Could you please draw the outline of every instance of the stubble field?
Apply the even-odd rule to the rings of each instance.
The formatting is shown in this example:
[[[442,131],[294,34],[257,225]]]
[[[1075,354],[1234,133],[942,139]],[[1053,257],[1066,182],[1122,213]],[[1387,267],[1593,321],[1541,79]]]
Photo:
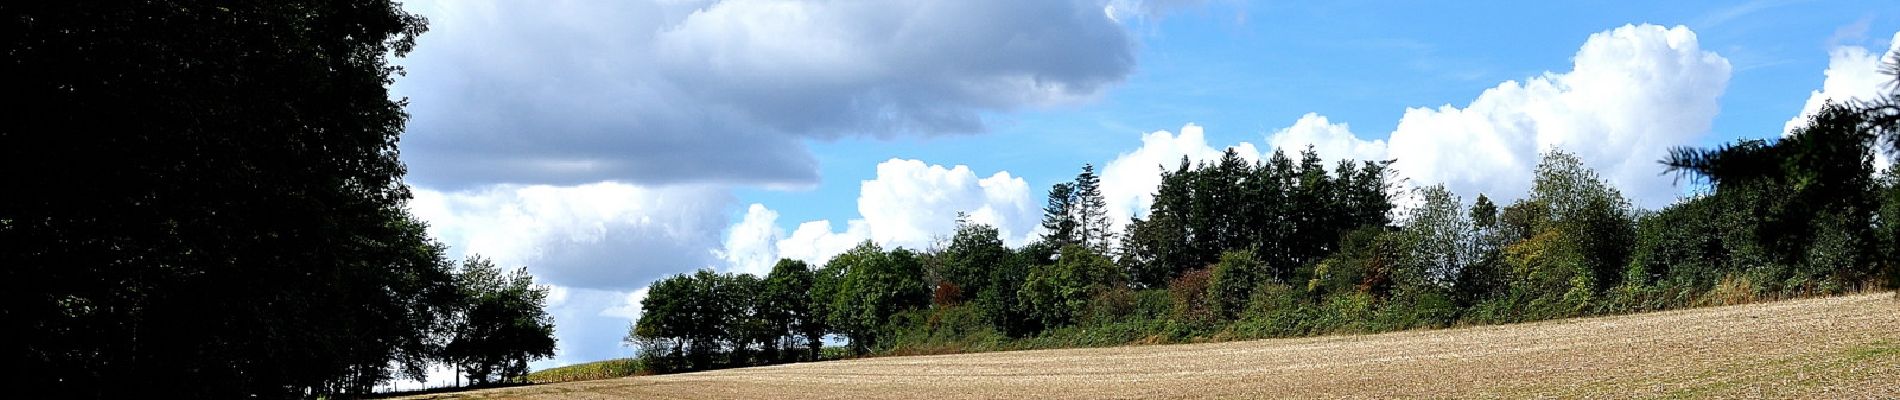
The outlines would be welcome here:
[[[474,399],[851,399],[999,398],[1058,399],[1137,398],[1634,398],[1900,398],[1900,303],[1892,292],[1620,316],[1442,330],[1216,343],[1006,352],[960,355],[874,358],[507,388],[419,397]]]

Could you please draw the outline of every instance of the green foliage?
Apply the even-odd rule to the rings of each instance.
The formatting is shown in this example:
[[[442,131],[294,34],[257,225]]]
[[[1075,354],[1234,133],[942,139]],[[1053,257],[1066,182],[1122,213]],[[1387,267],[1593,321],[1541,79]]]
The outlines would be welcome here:
[[[1548,219],[1533,221],[1533,228],[1540,232],[1555,231],[1561,233],[1561,246],[1558,251],[1575,253],[1546,260],[1559,263],[1548,267],[1575,269],[1568,273],[1576,281],[1573,289],[1600,292],[1620,283],[1635,237],[1634,211],[1628,200],[1593,171],[1583,165],[1582,159],[1557,149],[1545,154],[1537,169],[1529,202],[1544,207]]]
[[[1044,219],[1041,226],[1046,230],[1042,241],[1060,245],[1073,244],[1078,236],[1078,229],[1079,221],[1075,220],[1074,212],[1077,201],[1074,183],[1059,183],[1050,188],[1047,198],[1047,203],[1044,209]]]
[[[1047,204],[1044,209],[1044,220],[1042,225],[1046,232],[1043,241],[1059,247],[1071,244],[1078,244],[1105,254],[1114,240],[1114,233],[1108,219],[1106,202],[1100,190],[1100,181],[1092,165],[1086,163],[1073,181],[1055,184],[1049,191]]]
[[[1241,251],[1231,251],[1222,255],[1220,262],[1215,265],[1210,272],[1206,301],[1213,316],[1224,320],[1236,318],[1248,305],[1256,285],[1264,282],[1264,267],[1254,260],[1251,252]]]
[[[1394,277],[1404,292],[1442,291],[1449,290],[1454,280],[1471,260],[1474,243],[1473,226],[1462,209],[1461,200],[1442,185],[1435,185],[1419,191],[1422,203],[1408,214],[1401,232],[1400,251],[1404,252],[1405,258],[1400,268],[1396,268]]]
[[[1073,183],[1075,190],[1075,199],[1072,219],[1076,222],[1077,243],[1089,248],[1098,253],[1106,254],[1114,241],[1112,227],[1109,222],[1106,202],[1101,192],[1099,178],[1095,173],[1092,165],[1085,164]]]
[[[535,285],[524,267],[505,272],[490,260],[472,255],[461,266],[453,278],[460,301],[451,309],[449,341],[441,351],[440,357],[476,385],[511,381],[526,374],[529,361],[553,357],[555,346],[553,318],[544,311],[548,288]]]
[[[1171,318],[1178,322],[1191,325],[1197,325],[1209,323],[1213,320],[1208,297],[1211,280],[1211,269],[1199,269],[1182,274],[1171,281],[1167,286],[1171,307]]]
[[[1472,228],[1469,240],[1469,251],[1467,261],[1459,271],[1453,284],[1452,299],[1461,307],[1470,307],[1480,302],[1503,294],[1509,283],[1502,252],[1509,239],[1503,229],[1499,208],[1485,196],[1480,194],[1469,212]]]
[[[1878,259],[1880,263],[1885,264],[1888,282],[1886,288],[1900,288],[1900,172],[1890,168],[1887,173],[1880,179],[1877,188],[1880,205],[1874,220],[1874,231],[1878,242],[1885,245],[1879,249]]]
[[[1672,171],[1704,179],[1715,185],[1715,196],[1743,206],[1729,211],[1750,218],[1743,226],[1773,264],[1784,269],[1764,276],[1783,289],[1817,280],[1826,275],[1838,275],[1835,283],[1856,286],[1877,276],[1877,263],[1871,259],[1882,244],[1866,239],[1875,237],[1871,221],[1879,206],[1870,153],[1881,136],[1879,112],[1830,102],[1808,120],[1808,124],[1773,143],[1758,140],[1740,142],[1711,149],[1676,148],[1664,162]]]
[[[39,2],[6,4],[1,68],[8,104],[7,123],[0,127],[0,172],[13,190],[0,197],[0,326],[7,339],[0,349],[14,367],[9,382],[69,398],[145,397],[155,393],[184,398],[291,397],[364,393],[395,377],[421,377],[437,346],[439,318],[450,299],[449,262],[404,204],[410,196],[396,144],[406,119],[401,102],[386,90],[397,69],[387,59],[408,53],[427,24],[392,1],[345,2]]]
[[[1519,321],[1590,313],[1599,300],[1630,275],[1628,260],[1636,245],[1637,232],[1636,213],[1625,198],[1573,154],[1555,150],[1547,153],[1537,167],[1530,196],[1498,212],[1494,226],[1489,217],[1492,206],[1476,207],[1470,212],[1474,219],[1483,216],[1488,228],[1464,221],[1463,261],[1450,294],[1454,303],[1474,308],[1472,314],[1487,321]],[[1433,212],[1455,214],[1455,209],[1447,208]]]
[[[907,355],[953,353],[957,352],[999,350],[1008,338],[999,331],[976,308],[965,305],[956,305],[925,310],[912,310],[899,313],[892,318],[886,330],[893,332],[886,354]]]
[[[818,360],[823,343],[822,338],[829,329],[826,319],[813,304],[811,294],[816,283],[816,276],[806,263],[797,260],[781,259],[764,280],[759,313],[771,327],[769,333],[776,336],[768,340],[776,345],[765,347],[768,351],[779,349],[773,354],[769,354],[764,358],[791,360]],[[805,351],[800,355],[795,355],[795,348],[803,344]]]
[[[1420,292],[1408,292],[1381,305],[1368,325],[1367,331],[1385,331],[1421,328],[1439,328],[1449,326],[1459,317],[1460,309],[1445,291],[1422,291]]]
[[[634,323],[626,340],[637,347],[645,364],[656,371],[665,372],[708,368],[719,342],[727,339],[723,327],[725,316],[713,301],[719,294],[711,292],[716,288],[717,275],[708,270],[702,270],[690,275],[684,274],[672,276],[658,281],[651,285],[647,296],[642,301],[642,315]]]
[[[1177,342],[1432,328],[1479,323],[1506,323],[1689,306],[1744,303],[1763,298],[1856,290],[1899,252],[1900,216],[1900,178],[1866,179],[1852,161],[1822,160],[1842,147],[1810,137],[1831,130],[1871,129],[1834,109],[1816,118],[1814,126],[1778,144],[1746,144],[1719,169],[1762,172],[1769,175],[1721,179],[1712,193],[1692,197],[1659,211],[1640,211],[1575,155],[1555,150],[1543,155],[1529,194],[1503,208],[1481,193],[1469,208],[1444,185],[1425,187],[1397,226],[1391,225],[1387,162],[1341,163],[1329,173],[1310,149],[1296,162],[1281,152],[1255,164],[1230,151],[1217,161],[1165,170],[1148,216],[1133,219],[1120,239],[1119,260],[1105,258],[1096,239],[1076,210],[1093,189],[1092,169],[1052,190],[1049,229],[1070,231],[1013,251],[1003,245],[995,229],[962,221],[942,253],[924,255],[933,267],[924,272],[905,250],[883,253],[869,242],[839,257],[816,274],[811,291],[838,332],[851,339],[854,350],[906,354]],[[878,303],[874,294],[922,290],[922,278],[946,289],[932,309],[920,301]],[[1799,243],[1771,243],[1763,238],[1801,238]],[[1773,161],[1781,166],[1762,169],[1745,163]],[[1814,191],[1841,192],[1834,199]]]
[[[1088,305],[1088,301],[1098,293],[1124,284],[1122,273],[1108,258],[1080,245],[1070,245],[1062,248],[1056,264],[1033,267],[1019,293],[1020,305],[1027,315],[1047,327],[1066,326],[1076,321]]]
[[[1249,250],[1264,267],[1262,275],[1266,279],[1290,280],[1294,272],[1332,254],[1343,234],[1362,227],[1384,227],[1390,222],[1388,214],[1392,209],[1387,162],[1341,162],[1330,174],[1312,149],[1302,152],[1298,164],[1279,151],[1264,163],[1249,163],[1231,149],[1217,161],[1194,165],[1184,159],[1177,169],[1165,171],[1146,219],[1132,223],[1123,243],[1123,264],[1143,287],[1160,287],[1183,272],[1216,264],[1225,251]]]
[[[1005,333],[1019,334],[1029,329],[1019,322],[1024,318],[1018,308],[1018,295],[1027,277],[1030,263],[1005,246],[997,230],[987,225],[966,222],[960,223],[950,243],[939,256],[944,262],[940,276],[958,287],[976,313]]]
[[[1185,229],[1178,218],[1167,215],[1152,215],[1150,219],[1132,218],[1122,239],[1118,263],[1128,274],[1135,285],[1145,288],[1164,288],[1169,280],[1177,273],[1175,265],[1180,265],[1180,258],[1189,247],[1187,238],[1177,234]]]
[[[1344,293],[1362,293],[1381,298],[1389,296],[1397,287],[1395,276],[1406,261],[1404,237],[1401,232],[1380,228],[1363,228],[1347,234],[1341,241],[1340,250],[1300,274],[1305,280],[1304,290],[1310,299],[1318,299],[1329,294]]]
[[[874,243],[867,241],[836,257],[826,264],[825,269],[836,270],[839,277],[828,308],[827,320],[835,331],[850,340],[852,350],[862,354],[876,348],[884,326],[892,316],[904,311],[928,306],[930,293],[925,282],[922,264],[915,254],[902,248],[886,252]]]
[[[802,262],[782,260],[765,280],[749,274],[719,274],[709,270],[672,276],[653,283],[642,303],[642,315],[629,332],[626,341],[639,349],[643,365],[655,372],[672,372],[764,364],[801,359],[816,359],[814,345],[828,330],[819,320],[822,314],[800,288],[810,281],[812,287],[820,287],[817,277],[811,277]],[[807,351],[795,351],[802,344]]]

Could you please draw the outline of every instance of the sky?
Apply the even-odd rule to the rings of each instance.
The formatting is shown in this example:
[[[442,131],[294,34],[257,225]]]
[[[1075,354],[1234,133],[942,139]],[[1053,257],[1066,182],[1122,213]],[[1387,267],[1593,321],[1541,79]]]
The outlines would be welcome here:
[[[779,257],[821,263],[862,240],[925,249],[952,230],[958,212],[999,228],[1013,246],[1034,239],[1047,187],[1072,179],[1086,163],[1098,169],[1113,218],[1121,222],[1146,210],[1162,165],[1213,158],[1230,147],[1249,159],[1312,147],[1325,159],[1395,159],[1397,174],[1413,187],[1443,184],[1468,200],[1480,194],[1508,202],[1526,194],[1539,153],[1556,147],[1577,154],[1642,208],[1664,208],[1688,191],[1655,163],[1670,146],[1709,146],[1743,138],[1777,138],[1826,101],[1865,98],[1884,89],[1876,65],[1900,37],[1900,5],[1882,1],[1618,2],[1296,2],[1088,0],[753,1],[752,0],[507,1],[409,1],[403,7],[430,20],[391,91],[412,114],[399,147],[416,194],[409,207],[457,257],[477,253],[528,271],[549,288],[559,350],[539,368],[633,355],[622,342],[650,282],[700,268],[761,274]]]

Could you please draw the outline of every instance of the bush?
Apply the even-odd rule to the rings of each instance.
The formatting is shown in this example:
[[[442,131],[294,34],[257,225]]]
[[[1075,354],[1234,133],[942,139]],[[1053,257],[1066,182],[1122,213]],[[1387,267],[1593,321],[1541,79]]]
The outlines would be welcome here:
[[[1253,291],[1262,276],[1263,268],[1253,257],[1250,252],[1232,251],[1223,254],[1220,261],[1211,270],[1208,282],[1208,293],[1205,300],[1212,315],[1221,320],[1230,320],[1236,318],[1247,306]]]
[[[1081,319],[1082,325],[1104,325],[1122,321],[1131,315],[1136,307],[1136,295],[1134,291],[1125,287],[1120,287],[1101,291],[1095,294],[1085,307]]]
[[[1372,331],[1385,331],[1421,328],[1434,328],[1450,326],[1456,319],[1460,310],[1448,295],[1439,291],[1423,291],[1404,294],[1386,303],[1378,312],[1367,328]]]
[[[1365,332],[1362,322],[1370,319],[1373,300],[1371,296],[1365,293],[1348,293],[1328,296],[1320,308],[1298,330],[1301,334],[1317,334],[1343,332]]]
[[[1299,292],[1289,285],[1275,282],[1269,282],[1256,288],[1239,320],[1235,322],[1231,329],[1238,337],[1251,338],[1288,336],[1300,334],[1292,329],[1304,315],[1306,305],[1302,304]]]
[[[1727,305],[1746,304],[1752,302],[1761,293],[1751,279],[1745,276],[1727,275],[1722,278],[1714,287],[1704,295],[1699,305]]]
[[[1207,303],[1207,297],[1211,274],[1210,270],[1205,268],[1189,271],[1170,281],[1167,290],[1170,296],[1172,306],[1171,319],[1179,322],[1197,325],[1206,323],[1212,319]]]
[[[1168,289],[1148,289],[1135,292],[1133,307],[1129,315],[1129,320],[1148,320],[1159,321],[1168,319],[1173,313],[1173,300]]]
[[[883,353],[897,355],[941,354],[974,351],[986,351],[1000,349],[1007,338],[987,321],[976,308],[966,305],[940,307],[928,310],[912,310],[893,315],[883,334],[891,339]]]
[[[1056,264],[1033,267],[1018,295],[1021,308],[1045,327],[1060,327],[1075,323],[1082,317],[1089,302],[1097,293],[1113,288],[1124,287],[1125,280],[1111,260],[1085,247],[1073,245],[1063,247]]]

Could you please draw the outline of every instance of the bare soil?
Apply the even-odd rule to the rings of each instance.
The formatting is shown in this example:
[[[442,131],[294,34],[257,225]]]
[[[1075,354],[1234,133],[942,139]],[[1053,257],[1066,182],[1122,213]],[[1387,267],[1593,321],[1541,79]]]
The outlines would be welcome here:
[[[1900,398],[1900,302],[1893,292],[1643,314],[1456,329],[1216,343],[875,358],[505,388],[418,397],[474,399],[828,399],[1027,398],[1032,399],[1175,398]]]

